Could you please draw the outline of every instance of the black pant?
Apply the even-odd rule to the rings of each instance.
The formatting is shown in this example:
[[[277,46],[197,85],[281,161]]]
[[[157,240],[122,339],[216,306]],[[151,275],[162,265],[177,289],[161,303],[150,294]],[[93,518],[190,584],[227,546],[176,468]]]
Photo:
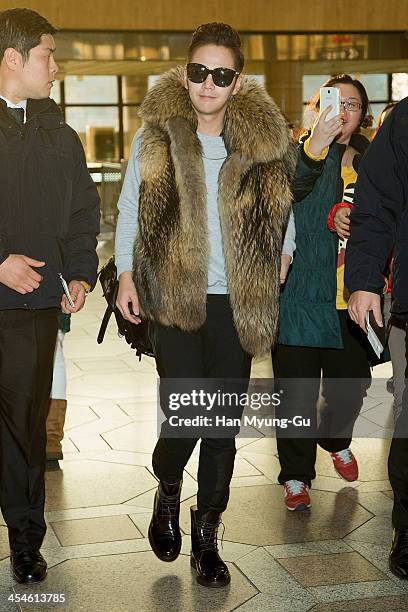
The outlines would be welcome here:
[[[9,531],[10,548],[17,549],[31,550],[40,548],[46,531],[44,516],[44,502],[45,498],[44,481],[46,434],[45,428],[46,414],[52,380],[53,362],[57,331],[58,309],[46,309],[42,310],[0,310],[0,506]]]
[[[405,387],[402,400],[402,409],[396,424],[394,436],[391,445],[388,462],[389,479],[394,493],[394,502],[392,516],[393,526],[397,529],[408,529],[408,384],[408,365],[405,374]],[[408,335],[406,335],[406,355],[408,359]]]
[[[292,479],[300,480],[309,486],[316,475],[315,466],[317,444],[329,452],[337,452],[350,446],[353,426],[361,408],[371,378],[370,367],[368,361],[366,336],[356,324],[352,322],[346,310],[338,312],[344,348],[336,349],[278,345],[273,356],[274,376],[279,379],[279,385],[284,390],[282,406],[277,411],[277,416],[281,417],[288,416],[285,410],[311,419],[311,426],[302,438],[290,437],[296,428],[285,430],[277,429],[277,444],[281,469],[278,479],[281,484]],[[317,404],[321,383],[324,402],[319,427],[317,427]]]
[[[154,324],[153,339],[158,373],[161,378],[185,378],[243,379],[246,392],[250,374],[251,358],[241,347],[234,324],[228,295],[208,295],[207,300],[207,321],[197,333],[190,334],[173,327]],[[201,439],[198,475],[198,512],[200,516],[210,509],[222,512],[227,506],[236,450],[234,437],[226,438],[216,438],[210,437]],[[197,442],[197,438],[176,438],[162,437],[166,427],[166,422],[162,427],[162,434],[157,443],[153,455],[153,471],[159,479],[168,483],[173,483],[181,480],[184,470]],[[170,415],[165,394],[161,394],[161,406],[165,416]]]

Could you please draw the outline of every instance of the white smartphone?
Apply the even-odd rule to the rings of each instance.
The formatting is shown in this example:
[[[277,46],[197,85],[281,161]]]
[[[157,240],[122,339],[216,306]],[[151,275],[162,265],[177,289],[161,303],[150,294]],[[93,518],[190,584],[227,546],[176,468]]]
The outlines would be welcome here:
[[[340,90],[335,87],[321,87],[320,90],[320,112],[321,114],[330,104],[332,107],[325,120],[327,121],[331,119],[335,116],[340,114]]]
[[[379,327],[374,318],[373,312],[369,310],[366,314],[366,324],[368,341],[369,341],[372,347],[378,358],[380,358],[382,351],[383,353],[385,342],[385,331],[384,327]]]

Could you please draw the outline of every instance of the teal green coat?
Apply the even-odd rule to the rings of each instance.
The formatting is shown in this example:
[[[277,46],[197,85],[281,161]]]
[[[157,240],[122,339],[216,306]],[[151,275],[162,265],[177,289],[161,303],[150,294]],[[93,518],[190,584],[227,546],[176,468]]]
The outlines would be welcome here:
[[[70,331],[70,326],[71,316],[70,314],[66,314],[61,312],[59,315],[58,323],[58,327],[61,332],[62,330],[65,334],[66,333]]]
[[[340,326],[336,306],[336,271],[338,242],[337,235],[327,229],[327,216],[333,205],[339,200],[340,163],[342,147],[336,143],[330,146],[328,155],[323,162],[310,161],[302,151],[297,169],[295,190],[295,201],[293,208],[296,230],[296,251],[292,266],[281,295],[280,308],[280,330],[278,342],[286,345],[329,348],[343,348]],[[303,193],[309,194],[301,199]]]

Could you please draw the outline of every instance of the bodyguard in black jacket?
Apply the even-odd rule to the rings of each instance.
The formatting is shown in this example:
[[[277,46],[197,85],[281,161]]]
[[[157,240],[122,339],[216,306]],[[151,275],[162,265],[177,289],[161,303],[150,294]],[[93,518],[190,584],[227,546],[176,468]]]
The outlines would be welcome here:
[[[408,98],[404,98],[393,110],[387,118],[366,153],[361,164],[354,199],[355,205],[350,217],[352,229],[346,252],[346,284],[350,292],[361,291],[381,295],[384,288],[384,272],[390,252],[394,251],[392,290],[393,303],[392,312],[408,318]],[[378,298],[375,303],[380,303]],[[359,323],[364,323],[360,318]]]
[[[26,123],[19,125],[7,111],[6,102],[0,98],[0,197],[2,212],[0,219],[0,259],[2,263],[10,253],[20,253],[46,264],[36,270],[42,275],[42,280],[37,289],[31,293],[21,294],[0,283],[0,309],[60,307],[62,287],[58,274],[61,273],[68,283],[73,280],[84,281],[91,286],[95,285],[97,268],[96,235],[99,230],[99,199],[95,185],[88,172],[82,145],[76,132],[66,124],[59,108],[51,98],[27,101]]]
[[[83,307],[86,293],[95,284],[97,267],[96,236],[99,230],[99,197],[87,170],[84,153],[77,134],[66,124],[58,108],[49,95],[58,68],[53,56],[55,30],[43,17],[28,9],[13,9],[0,13],[0,353],[0,506],[8,528],[12,569],[16,580],[24,583],[41,581],[46,577],[47,565],[39,550],[46,530],[44,517],[45,422],[51,383],[59,311],[74,313]],[[66,278],[73,301],[71,305],[64,294],[59,274]]]
[[[382,325],[380,296],[385,286],[383,272],[390,254],[394,251],[392,287],[392,313],[404,321],[408,321],[408,97],[397,105],[386,119],[361,162],[354,200],[355,205],[351,214],[351,233],[346,252],[345,283],[352,293],[348,307],[351,318],[365,330],[365,316],[367,311],[372,311],[378,323]],[[392,518],[394,533],[392,548],[389,561],[391,571],[403,580],[408,577],[408,387],[404,390],[402,411],[397,421],[389,455],[389,477],[394,493],[394,502]]]

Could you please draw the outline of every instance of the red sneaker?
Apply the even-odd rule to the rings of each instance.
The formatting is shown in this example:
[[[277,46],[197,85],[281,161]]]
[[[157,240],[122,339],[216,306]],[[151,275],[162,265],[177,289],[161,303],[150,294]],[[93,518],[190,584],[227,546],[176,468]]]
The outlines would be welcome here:
[[[284,483],[284,497],[286,506],[289,511],[305,510],[311,506],[311,503],[309,495],[309,487],[304,483],[300,481],[292,479]]]
[[[347,449],[337,452],[330,453],[336,472],[345,480],[349,482],[354,481],[358,479],[358,465],[356,459],[351,450],[348,447]]]

